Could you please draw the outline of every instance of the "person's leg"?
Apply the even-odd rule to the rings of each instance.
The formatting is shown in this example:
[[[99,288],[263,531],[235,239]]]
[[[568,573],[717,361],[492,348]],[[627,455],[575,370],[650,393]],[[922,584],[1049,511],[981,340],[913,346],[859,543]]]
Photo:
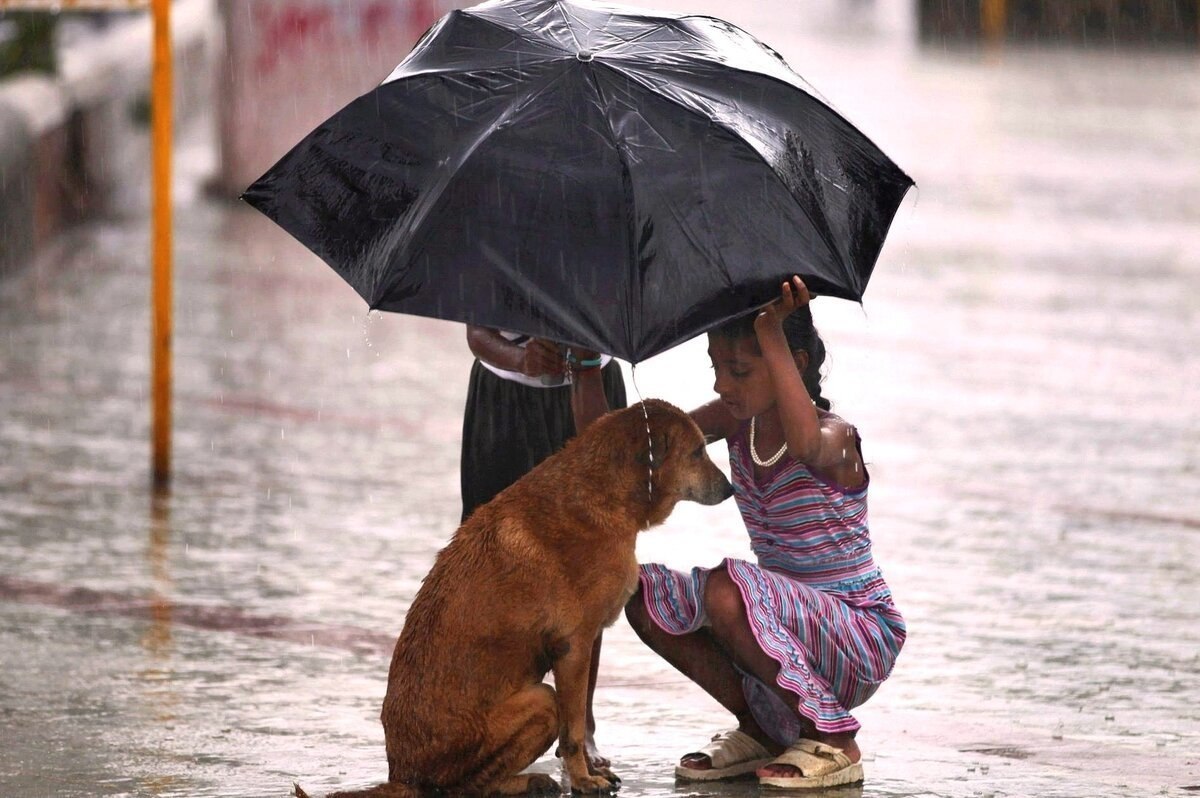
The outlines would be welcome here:
[[[683,674],[698,685],[735,716],[740,730],[762,744],[773,755],[781,752],[782,748],[761,729],[749,708],[742,687],[742,678],[724,650],[718,646],[708,630],[702,629],[690,634],[674,635],[663,630],[655,624],[646,608],[641,588],[626,606],[626,615],[633,629],[647,645]],[[685,767],[708,770],[712,765],[707,756],[686,756],[679,763]]]
[[[464,415],[460,469],[461,492],[463,508],[460,521],[465,521],[476,508],[489,501],[549,456],[560,449],[569,437],[571,415],[568,388],[539,389],[498,377],[476,361],[472,367]]]
[[[779,672],[779,664],[762,649],[754,635],[739,588],[724,568],[709,573],[705,589],[704,602],[714,642],[734,664],[757,678],[790,706],[797,704],[797,696],[779,685],[776,680]],[[806,718],[800,717],[803,736],[843,750],[853,763],[859,761],[862,755],[852,733],[832,734],[820,733]],[[758,775],[772,775],[781,776],[798,775],[794,766],[774,765],[759,770]]]

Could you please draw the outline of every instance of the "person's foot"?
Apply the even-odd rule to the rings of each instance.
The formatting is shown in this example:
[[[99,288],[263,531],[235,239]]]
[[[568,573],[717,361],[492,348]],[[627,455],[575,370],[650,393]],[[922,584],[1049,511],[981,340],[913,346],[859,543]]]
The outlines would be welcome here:
[[[749,774],[763,761],[780,754],[783,748],[756,728],[739,727],[736,732],[722,732],[700,751],[694,751],[681,757],[675,774],[681,778],[704,780],[710,778],[725,778],[744,773]],[[715,768],[721,770],[721,775],[703,776]],[[713,755],[719,758],[720,762],[714,766]]]
[[[611,767],[611,761],[600,753],[594,739],[593,733],[589,730],[586,734],[584,743],[585,755],[591,770],[595,771]]]
[[[851,763],[857,763],[861,761],[861,752],[853,736],[847,735],[813,736],[816,741],[841,750]],[[803,775],[797,767],[781,763],[772,763],[764,766],[756,771],[756,775],[760,778],[766,777],[795,778]]]

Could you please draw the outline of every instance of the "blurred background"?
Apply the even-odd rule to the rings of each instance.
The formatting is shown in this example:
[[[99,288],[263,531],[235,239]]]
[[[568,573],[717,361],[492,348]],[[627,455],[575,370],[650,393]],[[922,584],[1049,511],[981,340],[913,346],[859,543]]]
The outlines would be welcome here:
[[[150,472],[150,16],[136,4],[102,10],[68,2],[38,11],[0,1],[0,794],[27,796],[285,796],[296,779],[314,794],[386,777],[379,712],[390,649],[417,586],[458,521],[458,453],[470,355],[461,324],[372,313],[332,270],[235,197],[315,124],[382,80],[449,3],[438,0],[175,0],[171,7],[175,75],[173,467],[169,491],[152,490]],[[911,631],[891,680],[858,712],[868,781],[838,796],[1190,795],[1200,790],[1200,51],[1200,3],[1195,0],[662,0],[653,6],[724,17],[766,42],[917,181],[894,223],[862,305],[818,298],[813,311],[829,348],[825,395],[860,429],[872,478],[871,519],[876,554]],[[645,649],[621,619],[607,635],[597,706],[599,742],[632,795],[754,794],[755,785],[675,786],[674,762],[730,722],[715,704]],[[682,568],[750,554],[735,506],[685,507],[639,542],[639,558]],[[629,369],[630,393],[696,407],[712,395],[704,341],[693,341]],[[535,767],[558,774],[549,756]]]

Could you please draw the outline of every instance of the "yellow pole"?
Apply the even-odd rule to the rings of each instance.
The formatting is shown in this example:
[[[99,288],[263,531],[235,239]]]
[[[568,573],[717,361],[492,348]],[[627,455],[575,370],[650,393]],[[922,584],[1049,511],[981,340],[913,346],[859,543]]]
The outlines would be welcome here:
[[[1007,23],[1007,0],[981,0],[981,28],[985,40],[992,43],[998,43],[1005,38]]]
[[[152,97],[152,364],[152,467],[154,488],[163,489],[169,484],[171,459],[172,301],[172,233],[171,164],[173,92],[170,22],[170,0],[151,0],[153,22]]]

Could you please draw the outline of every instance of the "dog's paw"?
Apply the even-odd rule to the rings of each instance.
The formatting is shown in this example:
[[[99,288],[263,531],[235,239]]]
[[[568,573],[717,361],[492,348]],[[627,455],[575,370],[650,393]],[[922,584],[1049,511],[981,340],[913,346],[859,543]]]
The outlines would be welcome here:
[[[605,779],[614,787],[618,787],[621,783],[621,778],[614,773],[608,766],[594,766],[589,763],[589,775],[598,776]]]
[[[556,796],[562,793],[561,787],[557,781],[549,775],[537,773],[529,775],[529,780],[526,794],[532,796],[548,796],[552,795]]]
[[[571,787],[572,793],[589,794],[612,794],[618,789],[617,785],[604,776],[589,774],[579,779],[571,778]]]

